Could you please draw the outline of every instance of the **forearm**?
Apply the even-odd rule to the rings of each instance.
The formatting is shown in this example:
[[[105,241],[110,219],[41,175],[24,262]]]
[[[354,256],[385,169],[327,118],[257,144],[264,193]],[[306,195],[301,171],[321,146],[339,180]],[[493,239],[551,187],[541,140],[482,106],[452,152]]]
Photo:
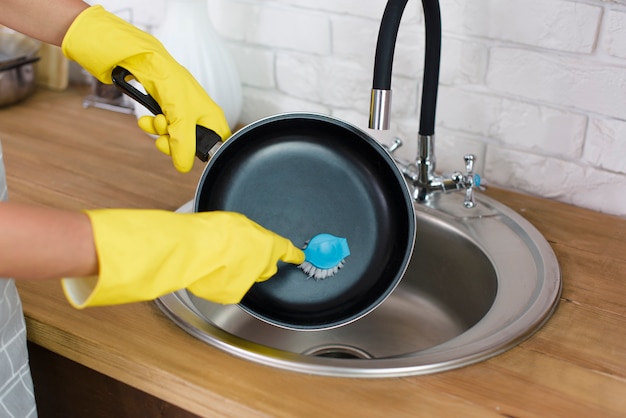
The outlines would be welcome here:
[[[80,0],[0,0],[0,24],[4,25],[41,41],[60,46],[67,30],[78,14],[90,5]]]
[[[58,279],[64,277],[83,277],[97,274],[98,264],[90,220],[84,213],[4,202],[0,204],[0,277],[10,277],[18,279]]]

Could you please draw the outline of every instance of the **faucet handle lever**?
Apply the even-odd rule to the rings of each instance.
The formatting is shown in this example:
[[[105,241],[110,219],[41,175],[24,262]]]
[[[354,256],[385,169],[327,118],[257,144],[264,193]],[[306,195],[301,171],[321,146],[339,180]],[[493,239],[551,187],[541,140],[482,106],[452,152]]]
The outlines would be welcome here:
[[[472,208],[476,205],[474,197],[473,187],[469,187],[465,189],[465,192],[464,207],[468,208]]]
[[[469,176],[473,175],[474,165],[476,159],[475,155],[472,154],[468,154],[464,156],[464,159],[466,167],[466,175]]]
[[[478,174],[474,174],[474,166],[476,159],[475,155],[471,154],[464,155],[464,159],[466,167],[466,172],[463,181],[465,188],[465,195],[464,206],[467,208],[472,208],[476,205],[474,197],[474,187],[480,187],[480,177]]]
[[[403,146],[403,142],[400,138],[396,137],[393,138],[393,142],[392,144],[388,146],[383,144],[383,147],[391,154],[392,154],[398,149]]]

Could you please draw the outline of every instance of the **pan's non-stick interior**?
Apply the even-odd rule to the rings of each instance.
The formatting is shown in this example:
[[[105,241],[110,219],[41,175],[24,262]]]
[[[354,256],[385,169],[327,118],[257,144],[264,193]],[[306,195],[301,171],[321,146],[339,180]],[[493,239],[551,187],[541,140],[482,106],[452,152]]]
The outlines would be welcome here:
[[[344,266],[335,276],[322,280],[310,278],[294,265],[280,263],[277,275],[265,282],[255,284],[239,305],[258,318],[279,326],[296,329],[324,329],[348,323],[366,314],[380,304],[396,286],[404,272],[412,251],[415,233],[415,219],[411,200],[403,180],[389,155],[369,136],[350,125],[322,115],[304,114],[289,114],[266,119],[244,128],[225,143],[208,164],[199,183],[195,201],[195,211],[226,210],[242,213],[263,226],[288,238],[298,247],[317,234],[326,233],[347,238],[351,253]]]

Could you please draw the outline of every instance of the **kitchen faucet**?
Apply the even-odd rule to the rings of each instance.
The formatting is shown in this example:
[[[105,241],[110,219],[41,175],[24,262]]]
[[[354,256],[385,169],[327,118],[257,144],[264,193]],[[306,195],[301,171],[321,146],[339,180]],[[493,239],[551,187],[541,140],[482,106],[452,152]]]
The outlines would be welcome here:
[[[418,141],[418,155],[414,164],[409,164],[396,160],[402,171],[413,187],[413,198],[419,202],[428,201],[435,193],[456,190],[465,190],[465,207],[470,208],[475,206],[473,191],[475,187],[480,187],[480,177],[473,173],[476,156],[469,154],[464,156],[465,166],[465,174],[457,171],[448,176],[439,176],[435,174],[435,141],[434,130],[440,66],[441,44],[441,21],[439,0],[422,0],[424,15],[426,40]],[[388,0],[381,22],[376,50],[370,109],[369,128],[378,130],[389,129],[390,123],[392,66],[396,40],[401,18],[408,0]],[[394,144],[387,148],[392,153],[403,144],[400,139],[395,139]]]

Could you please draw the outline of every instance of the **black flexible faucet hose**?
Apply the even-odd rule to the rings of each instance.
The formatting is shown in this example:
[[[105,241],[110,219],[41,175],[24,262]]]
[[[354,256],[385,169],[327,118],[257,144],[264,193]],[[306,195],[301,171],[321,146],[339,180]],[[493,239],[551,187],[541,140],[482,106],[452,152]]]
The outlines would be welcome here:
[[[398,30],[403,13],[408,0],[388,0],[380,25],[376,49],[374,66],[373,89],[382,90],[391,90],[391,84],[393,60]]]
[[[441,21],[439,0],[422,0],[424,15],[426,40],[425,47],[424,69],[421,101],[419,134],[425,136],[434,135],[436,106],[439,80],[441,47]],[[374,68],[373,89],[384,90],[391,90],[391,84],[392,66],[396,40],[401,18],[408,0],[388,0],[381,22],[377,44]]]

